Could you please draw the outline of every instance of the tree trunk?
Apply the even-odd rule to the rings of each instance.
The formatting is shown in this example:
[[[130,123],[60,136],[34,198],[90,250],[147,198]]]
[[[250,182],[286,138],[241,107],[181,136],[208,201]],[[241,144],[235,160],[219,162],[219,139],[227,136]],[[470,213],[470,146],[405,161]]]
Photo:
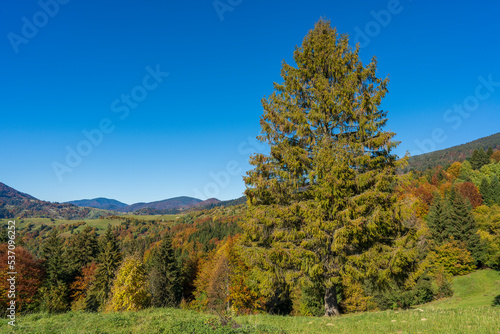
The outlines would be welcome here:
[[[325,316],[329,317],[332,316],[339,316],[340,312],[339,307],[337,301],[337,296],[336,287],[334,284],[331,288],[326,288],[325,295]]]

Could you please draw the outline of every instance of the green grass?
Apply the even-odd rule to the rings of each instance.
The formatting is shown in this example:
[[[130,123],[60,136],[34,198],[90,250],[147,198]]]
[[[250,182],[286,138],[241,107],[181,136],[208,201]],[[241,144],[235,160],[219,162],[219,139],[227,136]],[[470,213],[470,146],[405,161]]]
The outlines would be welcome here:
[[[53,227],[63,224],[72,224],[83,221],[87,224],[76,228],[74,232],[82,230],[87,226],[96,227],[99,234],[106,230],[109,225],[115,226],[120,224],[126,220],[126,218],[134,218],[143,221],[149,221],[153,220],[159,222],[174,222],[182,216],[182,214],[170,215],[129,215],[125,214],[120,216],[124,219],[111,219],[107,218],[99,219],[84,219],[70,220],[58,219],[52,220],[49,218],[38,218],[4,219],[0,219],[0,225],[7,225],[7,222],[11,220],[15,220],[17,229],[23,229],[30,223],[34,224],[33,229],[39,229],[42,224]]]
[[[213,317],[211,315],[176,309],[152,309],[136,312],[94,314],[74,312],[58,315],[35,314],[19,317],[15,329],[7,325],[7,319],[0,322],[0,333],[173,333],[250,333],[286,333],[290,334],[307,333],[432,333],[467,333],[496,334],[500,333],[500,307],[491,306],[494,298],[500,294],[500,273],[490,270],[482,270],[469,275],[454,278],[455,295],[448,299],[423,305],[412,310],[374,312],[345,315],[337,318],[311,317],[285,317],[265,315],[242,316],[234,318],[243,328],[231,331],[212,331],[204,322]]]
[[[454,295],[450,298],[445,299],[426,304],[421,307],[422,309],[431,310],[464,308],[486,306],[492,305],[492,303],[495,297],[500,295],[500,272],[492,270],[481,270],[464,276],[455,277],[453,283],[454,291]]]

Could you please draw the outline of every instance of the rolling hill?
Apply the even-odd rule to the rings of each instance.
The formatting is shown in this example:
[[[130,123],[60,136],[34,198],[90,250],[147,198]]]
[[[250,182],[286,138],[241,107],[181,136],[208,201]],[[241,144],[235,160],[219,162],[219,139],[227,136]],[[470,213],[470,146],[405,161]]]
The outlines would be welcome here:
[[[490,135],[467,143],[441,150],[415,156],[410,157],[408,166],[406,167],[405,171],[414,170],[425,171],[426,169],[440,166],[444,167],[456,161],[460,161],[461,162],[472,155],[473,151],[477,149],[482,149],[487,150],[490,146],[494,149],[500,149],[500,133]]]
[[[100,198],[78,200],[66,202],[67,203],[82,207],[91,207],[106,210],[110,210],[117,211],[129,205],[113,199]]]
[[[203,201],[199,199],[194,198],[185,196],[180,196],[182,197],[178,197],[147,203],[137,203],[123,207],[117,211],[126,212],[132,212],[143,209],[148,208],[158,210],[186,209],[195,206]]]
[[[12,218],[16,217],[23,218],[33,218],[37,217],[42,218],[67,219],[78,219],[93,218],[110,214],[102,210],[79,207],[68,203],[56,203],[40,200],[32,196],[17,190],[0,182],[0,218]]]

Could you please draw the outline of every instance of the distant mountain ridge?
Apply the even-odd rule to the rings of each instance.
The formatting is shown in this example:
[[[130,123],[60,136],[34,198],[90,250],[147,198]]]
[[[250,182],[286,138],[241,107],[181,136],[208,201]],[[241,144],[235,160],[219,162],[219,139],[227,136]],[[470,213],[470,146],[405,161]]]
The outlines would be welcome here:
[[[177,197],[158,201],[147,203],[136,203],[122,208],[117,211],[126,212],[133,212],[140,209],[149,208],[158,210],[162,210],[177,209],[186,208],[194,206],[202,201],[202,200],[190,197],[184,196],[180,196],[182,197]]]
[[[67,203],[54,203],[40,200],[32,196],[17,190],[0,182],[0,218],[32,218],[39,217],[44,218],[67,219],[77,219],[96,218],[102,215],[107,215],[106,211],[80,207]]]
[[[138,212],[142,214],[161,214],[172,213],[188,209],[202,207],[215,206],[221,201],[213,197],[204,201],[199,199],[186,196],[177,197],[148,203],[142,202],[129,205],[113,199],[101,198],[78,200],[67,202],[81,207],[89,207],[122,212],[126,213],[131,212]]]
[[[461,162],[465,160],[468,157],[472,156],[473,151],[477,149],[482,149],[487,150],[490,146],[493,149],[500,149],[500,132],[492,135],[475,140],[470,142],[445,149],[410,157],[408,166],[405,169],[405,171],[414,170],[424,171],[429,168],[433,168],[437,166],[445,167],[456,161]]]
[[[129,205],[116,200],[100,197],[101,198],[88,199],[78,200],[66,202],[67,203],[82,207],[91,207],[106,210],[118,211]]]

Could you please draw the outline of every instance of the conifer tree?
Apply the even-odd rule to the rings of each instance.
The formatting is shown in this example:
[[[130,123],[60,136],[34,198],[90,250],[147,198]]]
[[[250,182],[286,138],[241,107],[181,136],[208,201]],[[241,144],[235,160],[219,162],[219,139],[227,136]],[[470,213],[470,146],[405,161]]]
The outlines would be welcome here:
[[[42,301],[42,308],[49,312],[63,312],[67,310],[69,306],[69,296],[67,264],[66,258],[64,256],[63,242],[59,236],[57,231],[53,231],[45,241],[42,247],[41,257],[45,271],[46,277],[43,288],[41,289]]]
[[[97,239],[97,235],[92,227],[87,226],[83,231],[72,236],[69,242],[66,254],[69,264],[69,272],[73,277],[81,273],[81,269],[97,258],[99,248]]]
[[[490,183],[487,178],[488,177],[483,176],[482,180],[481,178],[481,183],[479,187],[479,190],[483,198],[485,204],[487,205],[491,205],[490,190]]]
[[[453,238],[455,240],[464,242],[476,261],[477,264],[483,261],[483,246],[479,236],[477,233],[477,225],[472,212],[472,207],[469,201],[453,188],[448,198],[449,204],[449,211],[446,217],[446,233],[447,239]]]
[[[177,261],[172,244],[172,237],[166,232],[158,248],[156,248],[153,252],[150,264],[149,286],[152,297],[151,302],[153,307],[174,307],[178,305],[182,296],[182,291],[180,279],[180,273]]]
[[[439,245],[449,238],[446,225],[447,223],[447,215],[450,211],[449,207],[448,202],[443,199],[438,193],[434,197],[433,201],[428,213],[427,222],[429,230],[429,238]]]
[[[110,294],[113,280],[116,274],[116,271],[120,265],[122,259],[122,255],[115,235],[111,226],[109,226],[101,241],[101,247],[98,259],[99,264],[97,268],[94,281],[87,296],[86,304],[87,303],[86,309],[90,311],[97,311],[99,307],[104,305]]]
[[[339,35],[328,21],[320,20],[305,38],[300,48],[296,48],[294,55],[296,67],[283,62],[282,71],[283,84],[274,84],[275,92],[262,100],[264,113],[261,119],[262,135],[258,138],[271,146],[270,155],[256,154],[249,159],[254,168],[245,178],[249,208],[243,243],[249,253],[264,268],[285,270],[290,278],[303,276],[320,283],[324,288],[325,316],[340,315],[337,297],[344,274],[361,276],[378,271],[370,267],[375,261],[374,254],[385,245],[392,245],[400,226],[396,211],[396,200],[393,191],[396,179],[396,156],[390,153],[397,144],[393,139],[394,133],[383,131],[387,121],[387,112],[378,108],[387,91],[388,79],[376,78],[376,58],[364,67],[359,58],[359,45],[354,49],[350,47],[347,35]]]
[[[493,150],[491,146],[490,145],[486,153],[486,154],[488,157],[488,159],[489,157],[490,159],[493,154]]]
[[[495,176],[494,174],[490,183],[489,187],[489,191],[490,205],[500,205],[500,184],[499,179],[496,174]]]
[[[41,258],[44,262],[43,263],[45,269],[46,279],[46,283],[50,286],[54,286],[60,283],[66,283],[67,279],[66,262],[64,255],[63,242],[56,231],[53,231],[45,241],[42,247],[41,254]]]
[[[482,148],[478,150],[477,149],[473,151],[473,154],[471,158],[470,157],[470,162],[474,170],[478,170],[479,169],[485,165],[489,164],[489,158],[490,156],[485,152],[483,148]]]

